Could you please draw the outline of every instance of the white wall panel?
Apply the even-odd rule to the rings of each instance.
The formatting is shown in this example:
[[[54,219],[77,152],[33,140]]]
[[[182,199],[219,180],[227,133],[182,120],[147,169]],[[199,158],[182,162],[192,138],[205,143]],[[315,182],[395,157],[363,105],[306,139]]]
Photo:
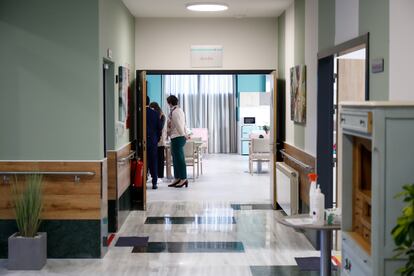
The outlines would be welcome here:
[[[414,38],[412,29],[414,25],[414,0],[392,0],[390,4],[390,79],[389,100],[414,100],[414,91],[412,83],[414,59]]]
[[[276,18],[230,19],[222,19],[216,18],[212,19],[204,18],[193,19],[189,18],[136,18],[136,69],[142,69],[187,70],[191,69],[190,56],[190,45],[223,45],[223,68],[207,68],[210,69],[277,69],[277,22]]]

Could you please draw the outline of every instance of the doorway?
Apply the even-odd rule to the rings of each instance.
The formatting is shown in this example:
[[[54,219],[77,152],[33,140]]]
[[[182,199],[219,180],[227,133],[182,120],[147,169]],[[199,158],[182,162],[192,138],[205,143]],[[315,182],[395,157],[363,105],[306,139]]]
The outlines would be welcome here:
[[[317,163],[318,183],[325,195],[325,208],[339,207],[341,205],[339,192],[341,188],[339,180],[341,172],[337,170],[340,151],[340,142],[337,134],[339,106],[341,101],[363,101],[369,99],[369,33],[322,52],[318,53],[318,96],[317,101],[318,107],[317,120],[318,124],[317,133]]]
[[[318,183],[325,196],[325,208],[342,207],[341,196],[342,185],[341,181],[342,177],[341,165],[342,147],[341,135],[338,133],[339,129],[339,107],[342,101],[364,101],[369,99],[369,34],[366,34],[322,52],[318,53],[318,89],[317,104],[318,108],[317,119],[317,165]],[[319,236],[315,233],[308,233],[308,237],[314,245],[319,243]],[[340,249],[340,233],[335,235],[335,248]]]
[[[160,101],[161,106],[167,95],[164,93],[158,96],[154,96],[152,80],[157,78],[161,85],[156,85],[159,89],[163,90],[165,83],[161,81],[163,75],[237,75],[241,74],[246,75],[259,74],[268,75],[267,81],[268,83],[269,94],[268,105],[273,110],[269,114],[269,120],[267,120],[271,131],[270,132],[268,145],[271,152],[271,160],[269,163],[269,172],[266,176],[260,175],[261,178],[265,177],[268,183],[273,183],[273,185],[268,185],[269,188],[266,188],[266,193],[269,199],[269,205],[277,206],[274,202],[275,194],[274,196],[275,187],[274,166],[270,165],[277,159],[273,154],[277,152],[276,145],[276,139],[278,136],[272,133],[280,131],[276,123],[277,119],[277,111],[273,112],[274,107],[278,107],[277,101],[277,97],[273,97],[276,92],[276,88],[274,84],[277,80],[276,72],[268,70],[269,71],[151,71],[145,72],[145,80],[142,80],[142,84],[145,84],[145,91],[138,89],[137,94],[138,98],[142,98],[144,94],[149,96],[153,101]],[[210,179],[214,175],[222,176],[229,175],[228,172],[223,171],[223,166],[218,165],[221,157],[221,161],[230,163],[230,168],[238,162],[241,156],[239,153],[239,149],[237,147],[237,154],[235,151],[231,157],[222,159],[220,154],[216,155],[208,155],[203,162],[204,170],[209,171],[209,176],[206,172],[203,176],[203,179]],[[216,194],[224,193],[225,186],[222,185],[218,187],[205,186],[204,194],[212,191],[214,189]],[[240,177],[240,173],[244,173],[243,178],[249,178],[248,167],[248,158],[247,156],[245,161],[246,167],[245,171],[241,170],[236,177]],[[153,194],[160,194],[160,188],[154,191],[145,189],[142,193],[151,198]],[[219,178],[212,181],[219,184],[221,180],[229,182],[235,180],[235,178],[229,179],[217,177]],[[236,97],[234,121],[239,114],[238,112],[239,105],[238,100]],[[198,178],[195,182],[190,181],[190,188],[192,183],[194,187],[202,187],[201,182]],[[235,189],[233,187],[230,192],[236,193],[238,192],[242,193],[241,189]],[[142,72],[137,72],[137,79],[142,78]],[[143,116],[141,115],[138,120],[142,122],[144,126],[146,122],[142,120]],[[195,102],[200,105],[201,103],[191,97],[191,101]],[[240,130],[237,128],[236,136],[240,136]],[[212,164],[212,171],[208,170],[209,163]],[[254,188],[255,184],[253,180],[249,185]],[[143,194],[142,200],[147,200],[147,199]],[[214,164],[219,166],[214,168],[213,169]],[[188,104],[188,102],[184,102],[183,105]],[[181,200],[185,200],[187,198],[181,198]],[[234,85],[237,86],[237,80]],[[143,87],[142,85],[138,85],[138,87]],[[191,171],[188,175],[191,176]],[[237,117],[238,121],[241,119]]]
[[[342,153],[342,135],[339,135],[339,109],[338,107],[341,102],[359,102],[368,100],[369,98],[367,86],[368,86],[367,69],[367,49],[365,43],[348,50],[336,54],[334,64],[335,82],[334,103],[335,109],[333,121],[334,121],[334,128],[333,137],[334,141],[333,158],[334,162],[333,177],[334,182],[333,193],[333,208],[341,205],[339,192],[342,186],[342,171],[338,168],[341,168],[341,161],[340,157]]]
[[[103,110],[104,146],[104,157],[107,157],[107,150],[115,150],[115,128],[114,130],[115,122],[115,97],[114,88],[115,80],[114,63],[104,58],[103,63],[103,99],[104,101],[103,106]]]

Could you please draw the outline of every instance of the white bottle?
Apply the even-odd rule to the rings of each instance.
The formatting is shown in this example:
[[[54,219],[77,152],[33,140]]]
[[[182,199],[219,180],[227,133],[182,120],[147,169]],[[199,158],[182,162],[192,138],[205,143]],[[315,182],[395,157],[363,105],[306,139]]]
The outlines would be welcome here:
[[[309,174],[308,173],[308,177],[311,182],[310,184],[309,195],[309,216],[312,217],[314,202],[313,202],[314,200],[313,195],[316,190],[316,183],[317,175],[313,173]]]
[[[318,225],[324,225],[324,216],[325,198],[323,193],[321,193],[320,185],[317,185],[317,189],[316,190],[313,194],[313,203],[312,220],[313,224]]]

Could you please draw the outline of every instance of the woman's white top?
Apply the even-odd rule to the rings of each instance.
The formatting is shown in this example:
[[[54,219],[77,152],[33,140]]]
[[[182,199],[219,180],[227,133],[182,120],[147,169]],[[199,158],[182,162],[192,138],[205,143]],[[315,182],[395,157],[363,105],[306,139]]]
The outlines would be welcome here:
[[[186,136],[187,132],[186,133],[186,128],[185,115],[182,109],[177,106],[176,106],[174,107],[173,107],[170,113],[168,123],[168,134],[171,138],[172,139],[177,137]]]

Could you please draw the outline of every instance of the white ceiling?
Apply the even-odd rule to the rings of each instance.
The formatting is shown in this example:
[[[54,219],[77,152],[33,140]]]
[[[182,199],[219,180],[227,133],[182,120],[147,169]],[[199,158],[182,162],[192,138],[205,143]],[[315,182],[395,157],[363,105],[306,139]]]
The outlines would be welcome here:
[[[122,0],[126,6],[135,17],[159,17],[170,18],[175,17],[179,18],[194,17],[226,17],[230,18],[259,17],[278,17],[294,0],[225,0],[219,1],[187,0]],[[229,10],[222,12],[212,12],[202,13],[189,11],[184,7],[189,3],[195,3],[197,2],[206,3],[210,2],[217,3],[223,3],[229,5]]]

